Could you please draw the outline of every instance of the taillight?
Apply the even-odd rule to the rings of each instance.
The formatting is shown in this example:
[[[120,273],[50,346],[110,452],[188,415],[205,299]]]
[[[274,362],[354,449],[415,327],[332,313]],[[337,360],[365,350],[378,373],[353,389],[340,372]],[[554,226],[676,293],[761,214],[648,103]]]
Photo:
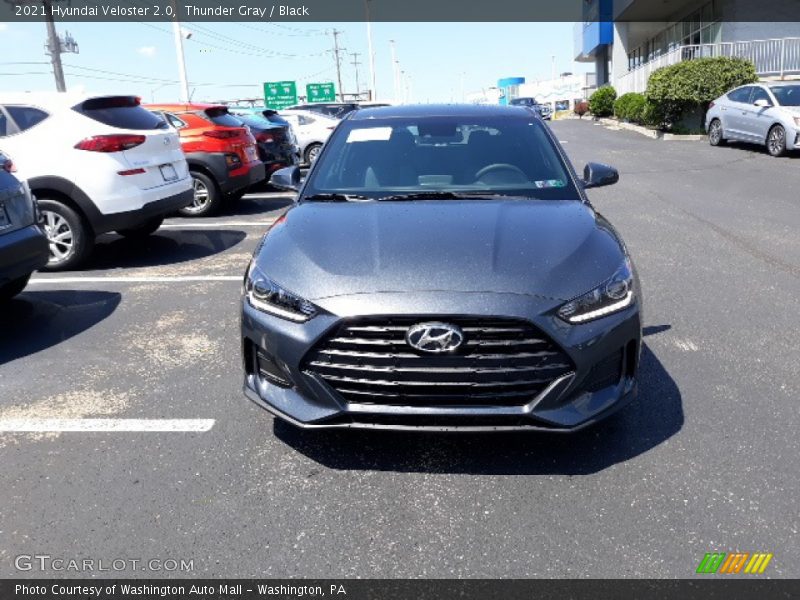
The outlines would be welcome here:
[[[272,143],[276,140],[272,134],[264,132],[262,132],[256,135],[256,140],[263,143]]]
[[[214,129],[202,132],[204,136],[209,137],[216,139],[230,139],[238,137],[242,134],[243,130],[237,129]]]
[[[145,135],[123,134],[112,134],[89,137],[77,143],[74,147],[81,150],[109,153],[122,151],[131,149],[144,143],[146,139]]]
[[[17,169],[12,160],[8,159],[2,163],[2,170],[3,170],[8,173],[12,173],[16,172]]]

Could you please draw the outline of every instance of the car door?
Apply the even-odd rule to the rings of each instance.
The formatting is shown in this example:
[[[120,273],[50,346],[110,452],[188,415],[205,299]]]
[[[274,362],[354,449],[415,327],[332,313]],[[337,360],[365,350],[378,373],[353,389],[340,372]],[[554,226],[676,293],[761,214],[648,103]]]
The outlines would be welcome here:
[[[773,115],[775,102],[767,90],[760,86],[754,86],[747,108],[743,111],[742,118],[742,126],[744,134],[749,141],[760,143],[765,143],[769,129],[775,121],[774,114]],[[757,103],[762,105],[766,102],[768,106],[759,106]]]
[[[744,117],[749,109],[749,100],[753,90],[753,86],[746,86],[735,89],[727,94],[725,103],[720,110],[725,134],[728,139],[733,139],[747,141],[749,140],[745,131],[744,121]]]

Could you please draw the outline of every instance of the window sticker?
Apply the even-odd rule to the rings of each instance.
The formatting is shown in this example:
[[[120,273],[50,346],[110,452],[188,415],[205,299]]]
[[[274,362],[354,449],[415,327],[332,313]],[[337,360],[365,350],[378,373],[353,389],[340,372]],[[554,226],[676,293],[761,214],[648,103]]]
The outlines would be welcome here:
[[[346,143],[377,141],[387,141],[391,138],[392,131],[392,127],[374,127],[370,128],[353,129],[349,133]]]
[[[548,180],[538,181],[534,182],[536,187],[540,189],[551,188],[561,188],[566,187],[566,182],[557,178],[552,180]]]

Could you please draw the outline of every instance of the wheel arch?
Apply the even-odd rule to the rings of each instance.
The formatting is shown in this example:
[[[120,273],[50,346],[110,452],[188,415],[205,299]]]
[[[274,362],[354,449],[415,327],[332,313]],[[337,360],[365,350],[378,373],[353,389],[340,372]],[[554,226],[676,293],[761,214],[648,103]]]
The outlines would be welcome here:
[[[74,210],[85,222],[94,235],[96,228],[96,224],[102,215],[88,196],[77,186],[73,182],[57,176],[30,177],[28,184],[32,194],[37,198],[57,200]]]

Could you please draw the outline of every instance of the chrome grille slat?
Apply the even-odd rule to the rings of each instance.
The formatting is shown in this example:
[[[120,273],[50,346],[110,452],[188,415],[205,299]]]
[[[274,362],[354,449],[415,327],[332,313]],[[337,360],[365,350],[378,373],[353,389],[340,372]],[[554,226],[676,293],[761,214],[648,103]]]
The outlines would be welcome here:
[[[432,406],[521,406],[533,399],[553,381],[574,369],[570,358],[556,345],[531,324],[521,320],[473,317],[440,317],[377,317],[346,322],[333,330],[312,349],[303,361],[303,368],[321,378],[346,401],[370,404]],[[406,344],[405,335],[410,327],[426,321],[437,321],[459,325],[464,335],[464,344],[453,353],[435,355],[418,352]]]

